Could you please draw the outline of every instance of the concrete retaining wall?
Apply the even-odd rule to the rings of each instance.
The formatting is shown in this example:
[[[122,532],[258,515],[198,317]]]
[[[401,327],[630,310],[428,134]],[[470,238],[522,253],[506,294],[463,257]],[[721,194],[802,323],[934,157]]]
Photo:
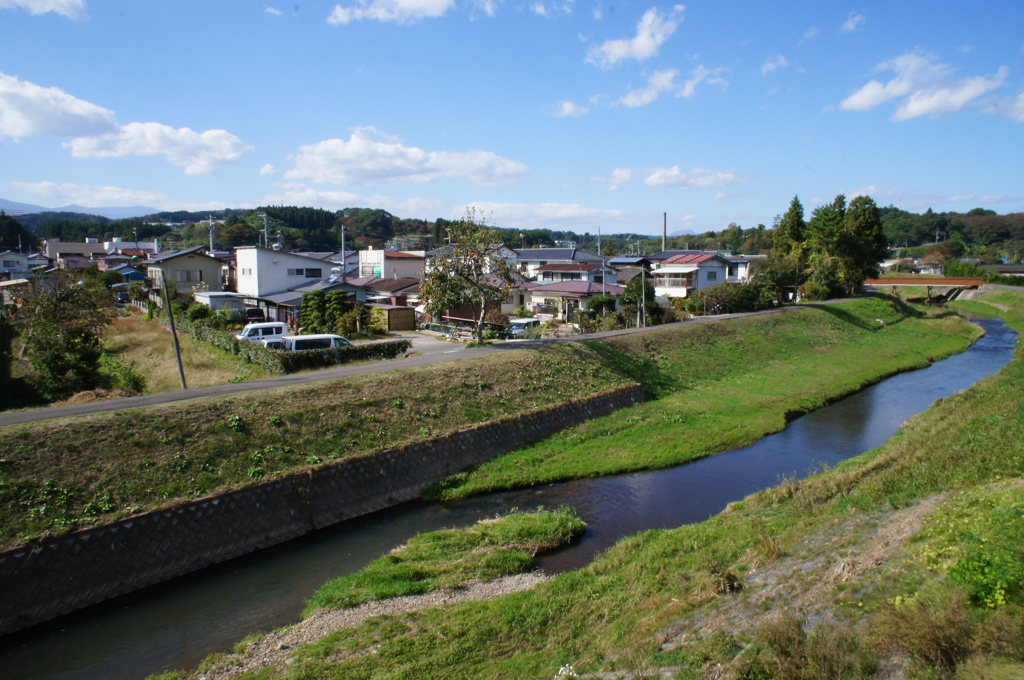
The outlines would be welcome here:
[[[443,477],[541,439],[561,429],[642,401],[645,393],[639,384],[553,407],[507,417],[437,439],[386,450],[358,459],[338,462],[213,497],[201,499],[0,553],[0,636],[93,604],[303,535],[332,524],[419,498],[427,486]]]

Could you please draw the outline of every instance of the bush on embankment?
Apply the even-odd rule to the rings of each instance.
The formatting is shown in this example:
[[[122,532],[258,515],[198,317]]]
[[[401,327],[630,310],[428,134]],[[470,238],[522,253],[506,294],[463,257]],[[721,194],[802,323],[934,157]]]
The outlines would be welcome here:
[[[183,317],[175,317],[176,330],[237,356],[244,362],[256,365],[276,374],[288,374],[303,370],[323,368],[361,361],[375,361],[395,358],[409,351],[412,343],[408,340],[396,340],[357,344],[348,347],[288,352],[268,348],[261,344],[240,340],[232,333],[205,325],[200,321],[192,321]]]

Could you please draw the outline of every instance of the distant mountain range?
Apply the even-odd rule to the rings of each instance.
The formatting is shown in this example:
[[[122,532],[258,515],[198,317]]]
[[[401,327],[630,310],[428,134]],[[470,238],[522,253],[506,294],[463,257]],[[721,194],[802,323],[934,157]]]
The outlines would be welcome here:
[[[0,210],[12,215],[43,212],[71,212],[101,216],[110,219],[123,219],[154,214],[161,211],[155,208],[142,206],[116,207],[87,207],[73,204],[59,207],[49,208],[37,205],[15,202],[0,198]]]

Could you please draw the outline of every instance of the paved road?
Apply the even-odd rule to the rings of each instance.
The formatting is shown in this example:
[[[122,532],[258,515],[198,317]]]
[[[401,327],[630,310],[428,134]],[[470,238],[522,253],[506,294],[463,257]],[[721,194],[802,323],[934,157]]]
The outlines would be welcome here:
[[[397,337],[413,340],[413,351],[407,358],[280,376],[240,383],[230,383],[221,385],[65,406],[0,413],[0,426],[14,425],[66,417],[134,408],[206,397],[226,396],[248,392],[317,382],[486,355],[518,349],[531,348],[562,342],[598,340],[616,336],[658,331],[698,323],[705,323],[782,312],[803,307],[799,305],[777,309],[748,313],[701,317],[688,321],[647,328],[634,328],[553,339],[506,341],[486,347],[470,348],[423,333],[396,333]]]

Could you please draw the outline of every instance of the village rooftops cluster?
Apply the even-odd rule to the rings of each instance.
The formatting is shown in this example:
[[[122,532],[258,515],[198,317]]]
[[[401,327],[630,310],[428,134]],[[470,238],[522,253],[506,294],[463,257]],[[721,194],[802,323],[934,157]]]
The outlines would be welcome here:
[[[125,284],[141,281],[151,290],[151,298],[157,301],[166,281],[179,293],[190,293],[213,309],[260,307],[268,320],[280,320],[296,326],[303,295],[313,291],[344,291],[352,299],[370,304],[412,308],[423,314],[419,299],[420,278],[441,253],[450,253],[451,245],[431,251],[409,251],[372,249],[344,252],[293,252],[256,246],[237,247],[233,252],[210,252],[206,246],[160,251],[158,242],[112,242],[63,243],[48,240],[45,252],[30,256],[13,253],[0,254],[1,274],[11,278],[43,273],[50,268],[83,268],[94,262],[100,270],[121,272]],[[684,297],[701,288],[719,283],[742,283],[749,278],[749,259],[695,251],[668,251],[652,255],[607,258],[572,247],[514,249],[502,243],[491,244],[496,256],[504,257],[520,273],[505,300],[493,301],[494,309],[507,316],[522,309],[568,322],[595,296],[620,297],[629,281],[641,274],[650,277],[659,297]],[[467,310],[449,310],[446,321],[476,316]]]

